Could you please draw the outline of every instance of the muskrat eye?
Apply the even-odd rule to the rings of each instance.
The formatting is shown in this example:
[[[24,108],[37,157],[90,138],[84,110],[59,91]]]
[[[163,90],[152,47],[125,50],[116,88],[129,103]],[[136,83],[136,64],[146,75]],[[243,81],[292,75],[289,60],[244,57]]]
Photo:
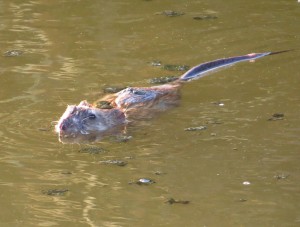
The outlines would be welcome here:
[[[96,117],[96,115],[94,114],[89,114],[88,117],[90,119],[95,119]]]

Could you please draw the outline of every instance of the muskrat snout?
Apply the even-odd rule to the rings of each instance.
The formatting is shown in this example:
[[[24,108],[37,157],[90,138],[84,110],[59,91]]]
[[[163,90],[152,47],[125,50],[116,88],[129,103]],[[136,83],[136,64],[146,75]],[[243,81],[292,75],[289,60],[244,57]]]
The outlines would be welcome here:
[[[59,127],[59,128],[61,131],[65,131],[66,129],[66,127],[64,123],[61,123]]]
[[[61,131],[65,131],[67,128],[66,121],[64,120],[65,121],[61,122],[62,123],[58,126]]]

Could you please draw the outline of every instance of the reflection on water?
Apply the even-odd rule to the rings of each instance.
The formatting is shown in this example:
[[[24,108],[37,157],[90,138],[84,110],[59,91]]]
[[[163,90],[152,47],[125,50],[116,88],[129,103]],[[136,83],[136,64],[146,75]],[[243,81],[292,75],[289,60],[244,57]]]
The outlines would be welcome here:
[[[189,84],[182,89],[182,101],[181,106],[131,130],[132,139],[126,142],[118,142],[107,139],[102,142],[88,145],[60,144],[50,123],[58,119],[68,104],[74,104],[86,99],[93,102],[105,84],[123,86],[145,86],[149,78],[164,76],[178,76],[146,63],[156,60],[170,64],[193,65],[219,58],[254,52],[299,48],[298,5],[297,1],[249,1],[242,8],[239,1],[226,2],[222,1],[137,1],[133,2],[115,1],[35,1],[1,0],[0,5],[0,49],[1,53],[0,70],[0,187],[1,195],[0,226],[225,226],[297,226],[300,220],[298,195],[300,178],[299,165],[299,76],[298,51],[257,61],[253,64],[243,64],[218,72],[213,76]],[[122,167],[114,165],[99,165],[102,160],[126,160],[128,164]],[[127,183],[142,178],[155,179],[155,184],[145,186]],[[179,17],[169,17],[155,14],[165,10],[172,10],[186,13]],[[193,20],[194,16],[211,13],[218,17],[213,20]],[[8,50],[23,50],[23,55],[12,57],[1,56]],[[169,198],[192,201],[189,205],[165,203]],[[79,151],[86,147],[104,148],[105,152],[89,153]],[[284,113],[284,119],[276,121],[267,121],[275,113]],[[198,127],[206,124],[207,129],[200,131],[184,131],[189,127]],[[43,193],[50,190],[66,190],[63,194],[49,195]],[[224,105],[213,105],[220,100]],[[243,185],[247,180],[252,184]]]

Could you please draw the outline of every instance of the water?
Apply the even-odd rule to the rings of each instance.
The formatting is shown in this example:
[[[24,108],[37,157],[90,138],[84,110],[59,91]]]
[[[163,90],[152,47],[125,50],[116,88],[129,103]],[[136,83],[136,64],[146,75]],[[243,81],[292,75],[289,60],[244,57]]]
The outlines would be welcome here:
[[[282,0],[272,1],[175,1],[52,1],[46,2],[32,1],[2,0],[0,4],[0,49],[2,53],[8,50],[23,50],[23,55],[15,57],[1,57],[0,66],[0,151],[1,188],[0,226],[299,226],[300,191],[299,146],[300,123],[299,118],[299,54],[300,32],[298,23],[300,16],[299,2]],[[68,104],[74,104],[86,99],[92,102],[101,95],[102,88],[108,85],[121,86],[149,86],[148,79],[159,76],[179,74],[162,70],[149,64],[152,60],[159,60],[164,64],[194,65],[219,58],[249,53],[285,49],[295,49],[295,51],[258,60],[254,63],[245,63],[217,72],[213,75],[183,86],[181,105],[143,125],[137,126],[130,131],[132,139],[125,144],[108,139],[100,143],[84,145],[60,144],[50,122],[58,120]],[[126,166],[103,165],[98,162],[106,160],[123,160],[127,162]],[[152,179],[157,183],[146,186],[128,183],[142,178]],[[184,12],[184,16],[172,17],[156,14],[165,10]],[[169,204],[165,202],[171,198],[190,201],[189,204]],[[284,113],[283,120],[267,121],[275,113]],[[218,19],[194,20],[193,16],[212,15]],[[189,127],[196,127],[206,125],[208,129],[201,131],[184,131]],[[69,191],[49,195],[55,189]]]

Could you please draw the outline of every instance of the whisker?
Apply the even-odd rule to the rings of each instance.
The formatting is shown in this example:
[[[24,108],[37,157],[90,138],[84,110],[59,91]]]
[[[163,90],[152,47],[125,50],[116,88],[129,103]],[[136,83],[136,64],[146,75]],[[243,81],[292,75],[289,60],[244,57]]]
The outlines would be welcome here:
[[[59,121],[51,121],[51,126],[55,126]]]

